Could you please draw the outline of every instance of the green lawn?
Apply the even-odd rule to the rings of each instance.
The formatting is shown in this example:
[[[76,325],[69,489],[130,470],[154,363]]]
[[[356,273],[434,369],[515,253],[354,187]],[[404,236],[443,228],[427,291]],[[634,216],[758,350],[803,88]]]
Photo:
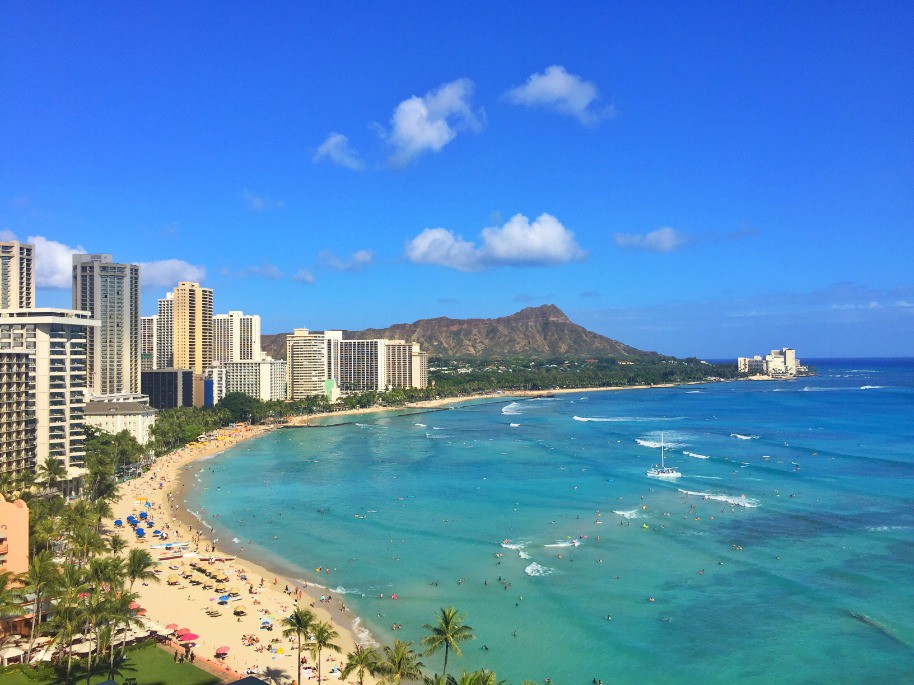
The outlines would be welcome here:
[[[183,664],[175,663],[170,653],[150,644],[128,652],[126,662],[114,679],[119,684],[129,677],[135,678],[137,685],[218,685],[222,680],[187,662]],[[31,679],[18,670],[7,672],[0,672],[0,685],[53,685],[61,681],[50,671],[45,679]],[[91,677],[91,684],[96,685],[107,680],[107,672]],[[82,675],[76,683],[85,683],[85,671],[79,670]]]

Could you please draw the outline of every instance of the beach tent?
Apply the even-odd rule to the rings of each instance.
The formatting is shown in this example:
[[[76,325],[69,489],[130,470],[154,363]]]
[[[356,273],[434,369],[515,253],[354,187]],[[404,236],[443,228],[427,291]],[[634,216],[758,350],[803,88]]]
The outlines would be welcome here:
[[[3,666],[7,666],[10,660],[14,658],[17,662],[21,662],[22,657],[26,652],[16,647],[8,647],[0,650],[0,658],[2,661]]]

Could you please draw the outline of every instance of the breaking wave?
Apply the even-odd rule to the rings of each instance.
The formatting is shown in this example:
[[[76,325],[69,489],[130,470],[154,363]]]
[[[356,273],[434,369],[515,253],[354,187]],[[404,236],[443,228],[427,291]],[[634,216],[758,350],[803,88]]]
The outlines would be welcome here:
[[[702,459],[705,460],[710,458],[709,456],[691,452],[689,451],[683,451],[683,454],[690,457],[698,459]]]
[[[513,402],[509,404],[502,408],[501,413],[507,415],[518,415],[524,413],[521,411],[522,405],[517,402]]]
[[[524,569],[525,573],[529,576],[534,577],[538,577],[548,575],[554,573],[554,569],[542,566],[535,562],[533,562]]]
[[[555,543],[549,544],[545,544],[544,547],[551,548],[556,548],[575,547],[580,546],[581,542],[577,539],[572,540],[560,541]]]
[[[730,436],[741,440],[745,440],[758,439],[760,436],[750,435],[746,435],[735,433],[731,433]]]
[[[758,501],[751,498],[747,498],[744,494],[737,497],[726,495],[696,491],[691,491],[680,489],[678,491],[686,495],[699,496],[706,500],[720,501],[733,506],[740,506],[748,508],[754,508],[758,506]]]
[[[639,514],[639,510],[637,509],[626,511],[618,511],[614,510],[613,513],[622,517],[626,519],[631,519],[638,518]]]

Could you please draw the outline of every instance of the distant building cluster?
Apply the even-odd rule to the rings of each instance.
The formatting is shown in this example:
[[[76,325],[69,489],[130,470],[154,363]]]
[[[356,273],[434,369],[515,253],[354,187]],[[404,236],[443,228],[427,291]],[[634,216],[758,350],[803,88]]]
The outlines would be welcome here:
[[[373,339],[369,340],[344,340],[341,331],[311,331],[306,328],[297,328],[286,340],[286,398],[294,400],[321,393],[334,401],[341,395],[370,391],[381,392],[396,388],[425,388],[428,382],[428,354],[421,351],[419,343],[408,343],[402,340]]]
[[[72,309],[36,308],[35,247],[18,241],[0,242],[0,474],[13,479],[53,458],[67,469],[60,487],[65,495],[78,494],[84,469],[86,424],[114,433],[127,429],[142,444],[147,443],[157,408],[214,406],[229,393],[243,393],[264,401],[294,399],[320,394],[333,400],[350,393],[427,386],[428,358],[417,345],[400,340],[344,340],[341,331],[314,332],[298,328],[287,340],[287,360],[273,360],[261,350],[261,317],[237,311],[214,315],[213,290],[192,282],[181,282],[159,302],[156,316],[140,316],[141,269],[139,265],[116,263],[110,254],[74,254],[72,260]]]
[[[768,376],[772,378],[787,378],[805,374],[807,370],[796,357],[795,349],[783,348],[779,350],[772,350],[770,354],[764,356],[742,357],[737,358],[738,372],[753,375]]]

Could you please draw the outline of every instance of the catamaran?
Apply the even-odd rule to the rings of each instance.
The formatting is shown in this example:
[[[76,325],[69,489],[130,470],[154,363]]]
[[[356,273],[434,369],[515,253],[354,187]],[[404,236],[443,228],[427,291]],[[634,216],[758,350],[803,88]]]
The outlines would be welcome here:
[[[664,436],[661,432],[661,463],[660,467],[654,465],[648,470],[646,475],[649,477],[661,479],[675,479],[682,476],[681,472],[674,468],[665,466],[664,453],[665,448],[664,443]]]

